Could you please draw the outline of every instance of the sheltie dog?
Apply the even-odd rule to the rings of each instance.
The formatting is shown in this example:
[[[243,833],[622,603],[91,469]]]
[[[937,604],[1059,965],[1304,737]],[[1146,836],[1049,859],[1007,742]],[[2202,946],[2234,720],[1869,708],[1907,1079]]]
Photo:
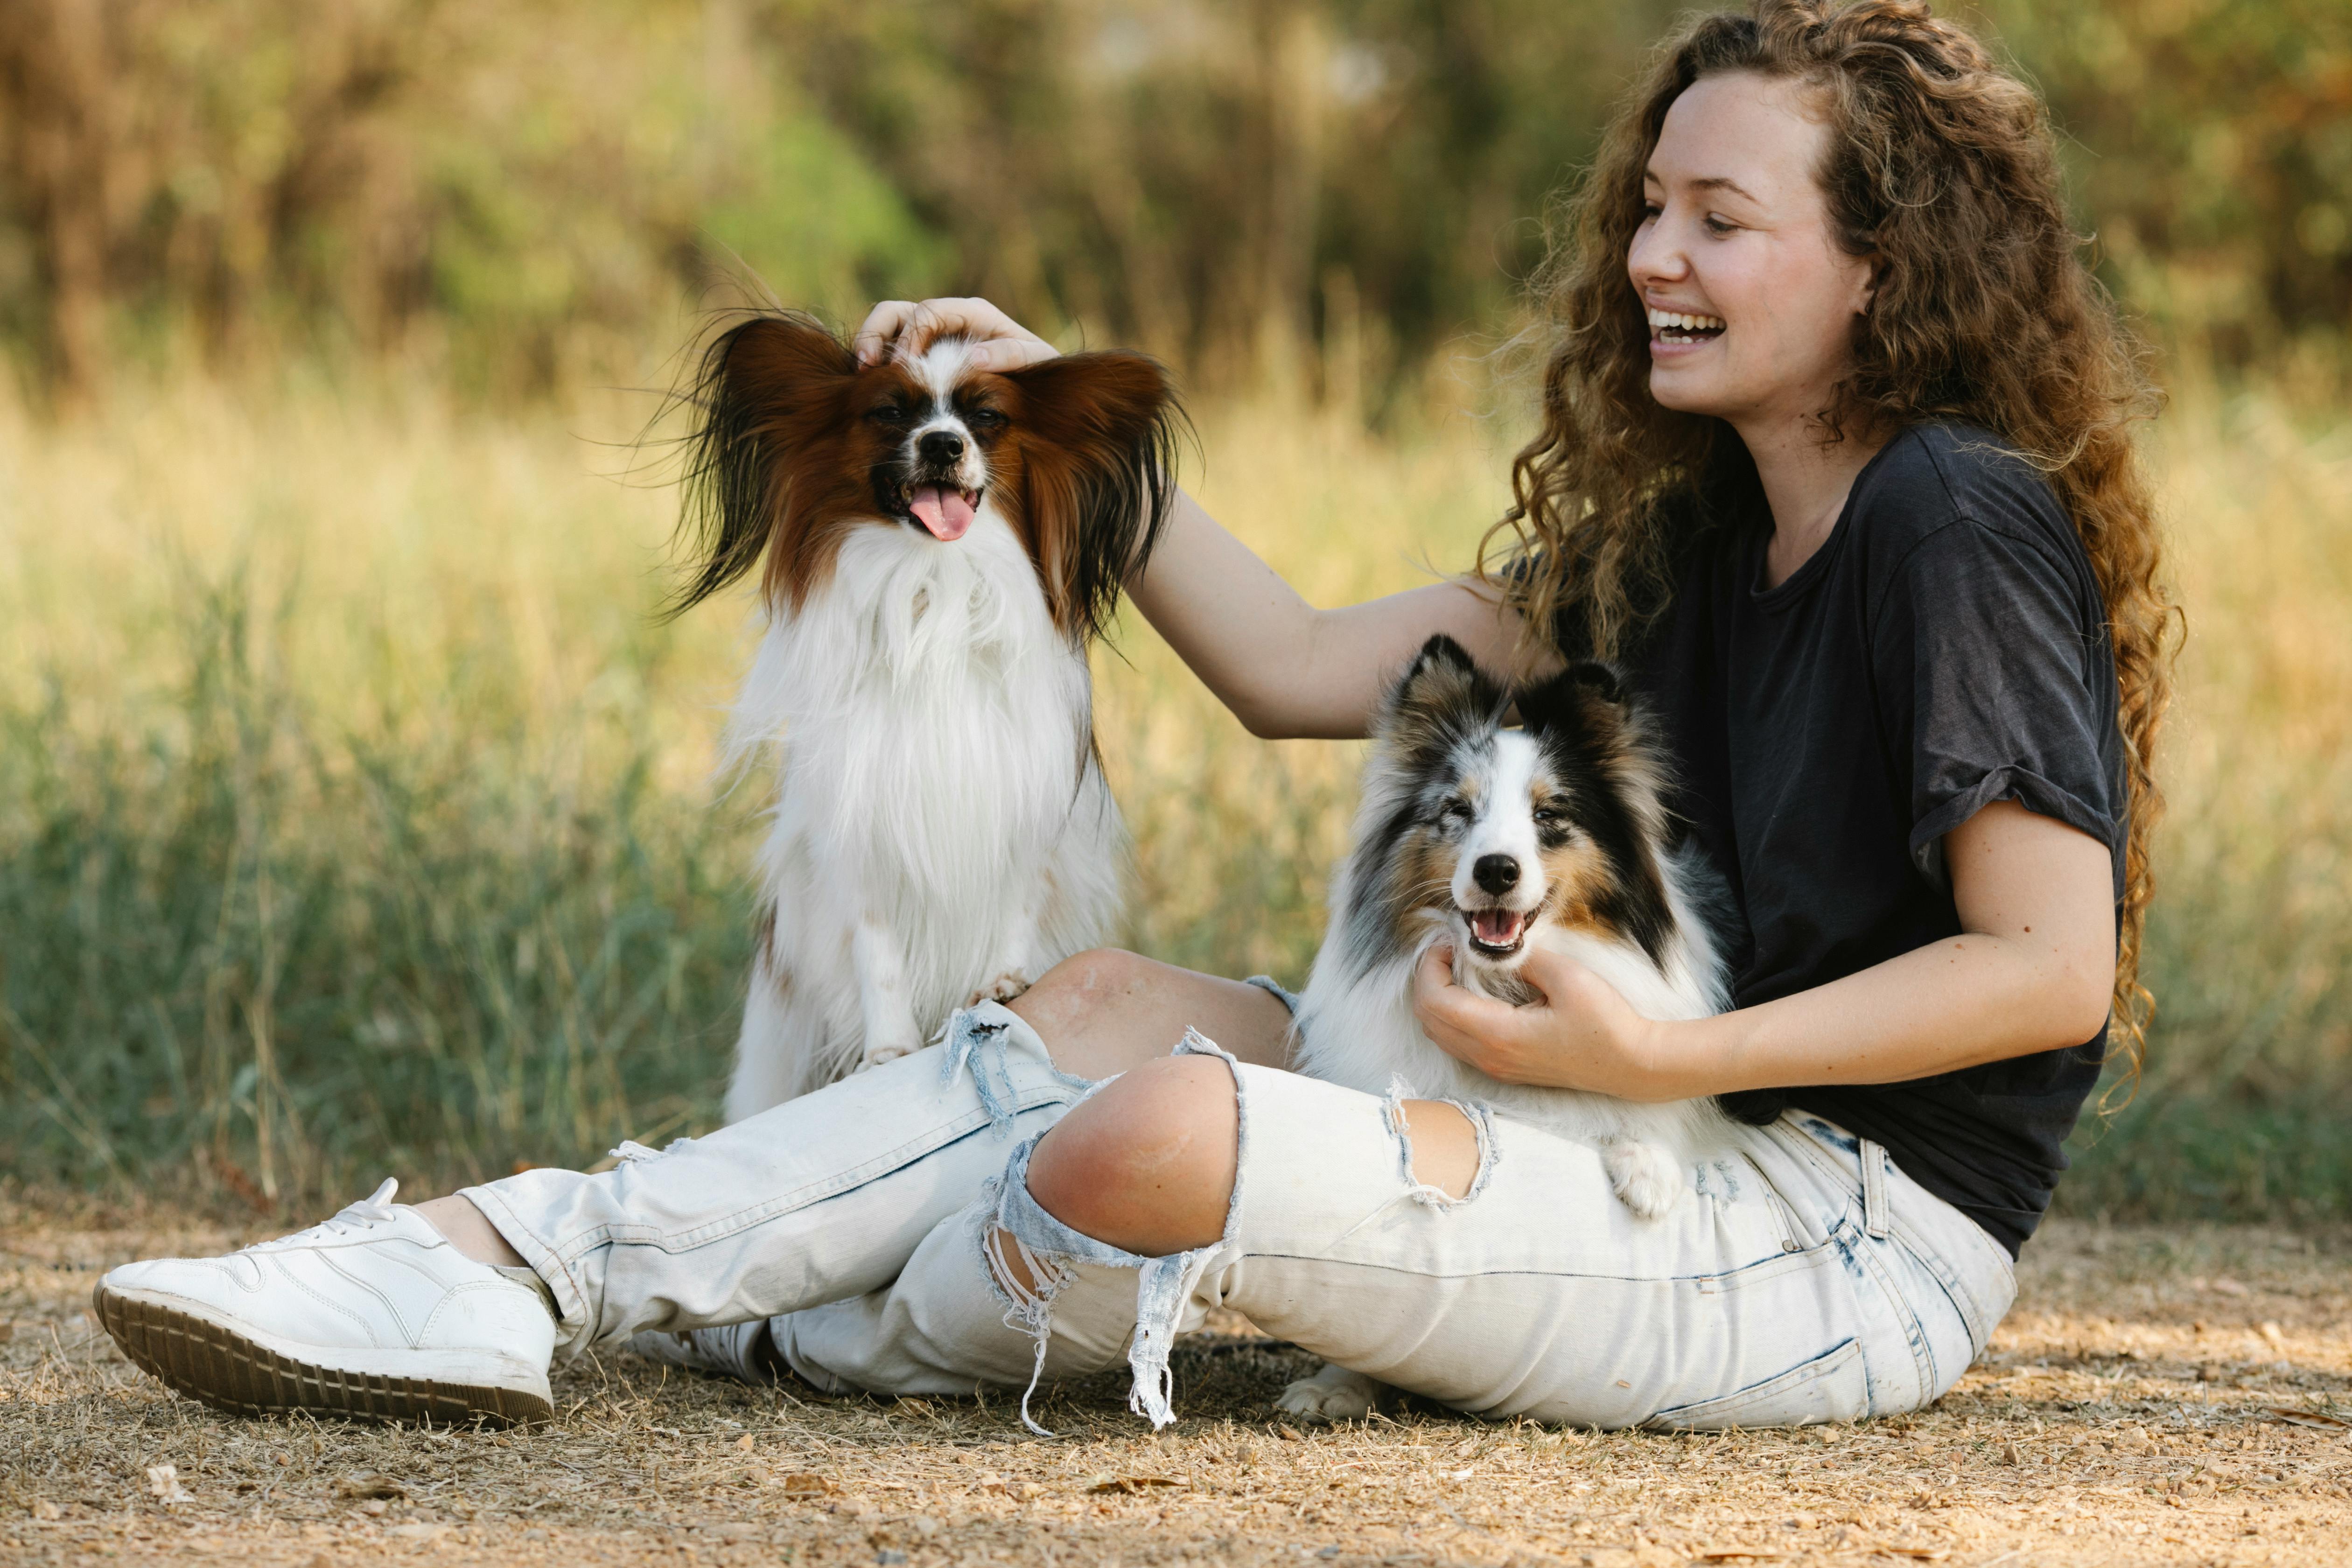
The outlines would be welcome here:
[[[1727,981],[1708,921],[1718,892],[1693,846],[1670,847],[1663,763],[1644,720],[1611,667],[1587,661],[1514,695],[1486,677],[1454,640],[1439,635],[1424,646],[1376,718],[1349,852],[1333,882],[1328,926],[1294,1026],[1292,1059],[1307,1075],[1379,1095],[1461,1100],[1597,1145],[1615,1194],[1643,1219],[1664,1215],[1687,1189],[1695,1152],[1725,1117],[1712,1099],[1645,1105],[1594,1093],[1499,1082],[1445,1053],[1424,1036],[1412,1013],[1413,974],[1433,944],[1451,944],[1457,984],[1517,1005],[1538,998],[1517,972],[1537,945],[1576,959],[1612,984],[1638,1014],[1658,1020],[1706,1017],[1727,1006]],[[1280,1407],[1309,1417],[1345,1418],[1368,1412],[1379,1385],[1360,1374],[1328,1367],[1286,1388]]]
[[[698,547],[681,610],[758,569],[766,626],[729,731],[731,761],[772,747],[782,784],[757,867],[762,911],[726,1113],[731,1121],[925,1045],[957,1008],[985,997],[1009,1001],[1055,962],[1108,939],[1118,910],[1127,837],[1094,748],[1087,651],[1154,544],[1174,496],[1173,450],[1182,415],[1162,368],[1133,353],[1077,353],[1000,374],[973,368],[961,340],[941,339],[921,355],[862,367],[841,339],[805,315],[762,310],[712,341],[688,399],[700,413],[688,453],[686,527]]]
[[[1712,1099],[1646,1105],[1593,1093],[1499,1082],[1441,1050],[1421,1031],[1411,1006],[1414,971],[1431,945],[1451,944],[1457,984],[1517,1005],[1538,998],[1517,972],[1536,945],[1574,958],[1612,984],[1638,1014],[1657,1020],[1705,1017],[1727,1007],[1727,982],[1707,919],[1716,894],[1694,847],[1670,847],[1662,763],[1644,720],[1609,666],[1587,661],[1516,694],[1520,727],[1506,725],[1515,698],[1485,676],[1454,640],[1439,635],[1423,647],[1379,713],[1361,784],[1352,848],[1334,881],[1328,931],[1295,1023],[1294,1058],[1307,1075],[1379,1094],[1401,1083],[1412,1097],[1468,1100],[1599,1145],[1615,1193],[1643,1218],[1666,1213],[1687,1184],[1685,1153],[1723,1118]]]

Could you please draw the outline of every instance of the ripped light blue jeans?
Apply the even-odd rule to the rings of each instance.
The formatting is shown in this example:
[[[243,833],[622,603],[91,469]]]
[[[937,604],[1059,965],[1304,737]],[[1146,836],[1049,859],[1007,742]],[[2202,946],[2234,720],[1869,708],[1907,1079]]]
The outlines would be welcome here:
[[[1473,1107],[1482,1161],[1469,1195],[1457,1201],[1415,1183],[1395,1108],[1377,1097],[1230,1058],[1241,1115],[1238,1178],[1221,1239],[1172,1258],[1141,1258],[1069,1230],[1031,1200],[1024,1179],[1034,1141],[1092,1087],[1055,1068],[1034,1032],[1003,1007],[986,1003],[957,1017],[947,1042],[657,1154],[639,1149],[606,1173],[532,1171],[466,1192],[551,1287],[568,1348],[767,1317],[776,1349],[821,1388],[953,1394],[1130,1365],[1135,1410],[1161,1425],[1177,1414],[1167,1359],[1171,1342],[1222,1305],[1337,1364],[1477,1415],[1612,1427],[1718,1428],[1853,1419],[1915,1409],[1943,1394],[1983,1349],[2015,1291],[2010,1258],[1977,1225],[1898,1172],[1882,1149],[1800,1111],[1762,1128],[1730,1127],[1692,1170],[1695,1191],[1658,1220],[1637,1220],[1614,1195],[1595,1148]],[[1034,1285],[1005,1279],[989,1243],[1000,1228],[1016,1244]],[[1178,1048],[1225,1055],[1195,1035]]]

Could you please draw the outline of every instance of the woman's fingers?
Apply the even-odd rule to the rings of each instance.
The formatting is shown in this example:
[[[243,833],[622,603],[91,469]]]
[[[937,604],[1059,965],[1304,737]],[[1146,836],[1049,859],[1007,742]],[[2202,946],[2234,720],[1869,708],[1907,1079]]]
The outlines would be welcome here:
[[[1496,1000],[1475,994],[1454,983],[1451,951],[1441,946],[1425,952],[1415,972],[1415,1016],[1431,1040],[1454,1057],[1485,1071],[1493,1057],[1491,1043],[1513,1028],[1515,1010]]]
[[[875,305],[851,340],[852,350],[859,363],[869,365],[880,363],[917,307],[912,301],[887,300]]]
[[[860,363],[874,364],[895,353],[903,358],[919,356],[941,337],[959,336],[974,344],[969,361],[979,369],[1005,372],[1056,356],[1056,351],[986,300],[972,298],[942,298],[916,302],[887,300],[875,306],[851,342]]]

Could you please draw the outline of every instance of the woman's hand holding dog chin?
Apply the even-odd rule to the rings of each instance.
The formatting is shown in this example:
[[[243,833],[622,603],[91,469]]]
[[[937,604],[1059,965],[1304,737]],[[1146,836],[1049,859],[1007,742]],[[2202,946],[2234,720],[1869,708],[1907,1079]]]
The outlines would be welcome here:
[[[919,356],[940,336],[961,336],[972,344],[968,362],[977,369],[1003,373],[1056,357],[1058,351],[985,300],[974,298],[939,298],[918,302],[890,300],[876,304],[852,339],[852,348],[861,364],[877,364],[894,352],[906,358]]]
[[[1457,985],[1452,973],[1453,951],[1442,945],[1426,952],[1415,973],[1414,1015],[1430,1039],[1452,1056],[1498,1081],[1599,1092],[1640,1102],[1685,1098],[1693,1091],[1669,1080],[1664,1025],[1642,1017],[1596,973],[1570,958],[1532,945],[1517,974],[1542,994],[1542,1000],[1517,1007]]]

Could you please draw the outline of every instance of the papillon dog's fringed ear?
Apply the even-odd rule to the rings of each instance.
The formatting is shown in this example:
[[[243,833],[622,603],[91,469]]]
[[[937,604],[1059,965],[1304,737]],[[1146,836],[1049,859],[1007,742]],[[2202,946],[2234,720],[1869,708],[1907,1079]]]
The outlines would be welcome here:
[[[851,351],[819,321],[796,312],[761,311],[712,338],[690,383],[677,395],[694,413],[682,485],[681,531],[692,573],[667,609],[674,617],[753,572],[772,543],[789,500],[792,459],[834,423],[835,407],[856,372]]]
[[[1024,442],[1024,505],[1057,626],[1079,644],[1105,634],[1127,583],[1143,568],[1160,536],[1176,499],[1179,445],[1189,425],[1166,370],[1148,356],[1126,351],[1063,355],[1008,374],[1022,391],[1026,422],[1040,439]]]

